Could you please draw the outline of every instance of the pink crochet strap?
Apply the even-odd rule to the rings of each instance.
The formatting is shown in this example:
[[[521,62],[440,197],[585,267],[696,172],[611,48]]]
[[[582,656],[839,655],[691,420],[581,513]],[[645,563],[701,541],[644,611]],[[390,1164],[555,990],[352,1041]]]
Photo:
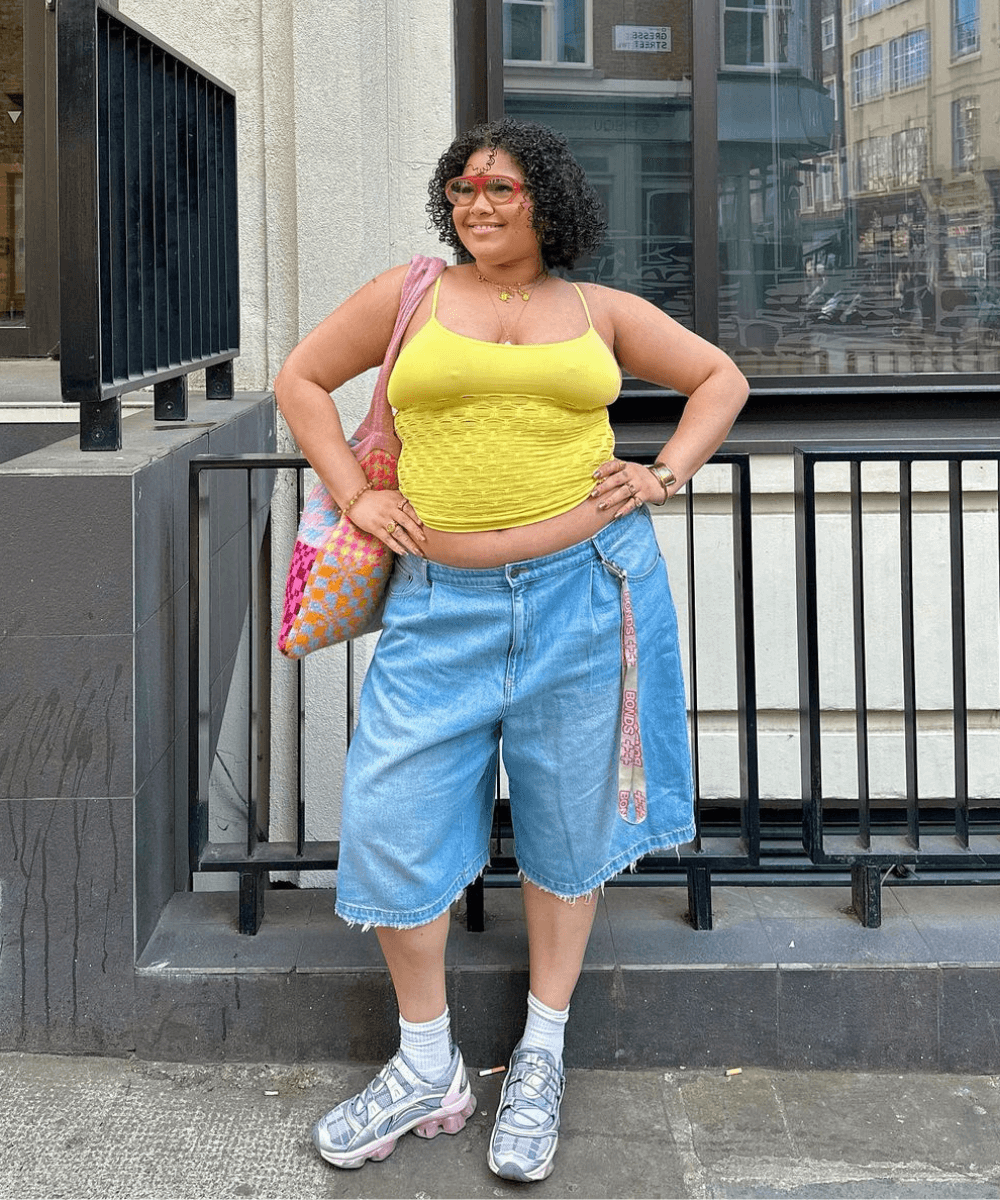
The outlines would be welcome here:
[[[446,268],[444,259],[417,255],[412,259],[403,283],[395,326],[377,379],[368,413],[354,434],[353,441],[360,442],[374,435],[394,437],[393,415],[387,398],[388,381],[405,331],[425,291]]]

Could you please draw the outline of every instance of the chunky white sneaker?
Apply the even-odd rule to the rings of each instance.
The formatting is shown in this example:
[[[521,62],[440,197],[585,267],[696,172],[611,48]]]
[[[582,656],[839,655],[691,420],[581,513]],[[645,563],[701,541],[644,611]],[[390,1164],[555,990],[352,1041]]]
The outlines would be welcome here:
[[[430,1083],[418,1077],[400,1051],[396,1053],[363,1092],[339,1105],[319,1120],[313,1128],[313,1142],[325,1160],[341,1168],[359,1168],[368,1160],[382,1160],[392,1152],[399,1137],[411,1130],[421,1137],[432,1138],[442,1131],[451,1134],[459,1132],[474,1111],[476,1101],[472,1093],[460,1051],[455,1047],[447,1075],[438,1083]]]
[[[502,1090],[488,1157],[489,1168],[498,1176],[522,1182],[541,1181],[551,1173],[558,1140],[560,1120],[559,1111],[565,1083],[562,1067],[546,1050],[522,1049],[519,1043],[512,1056]]]

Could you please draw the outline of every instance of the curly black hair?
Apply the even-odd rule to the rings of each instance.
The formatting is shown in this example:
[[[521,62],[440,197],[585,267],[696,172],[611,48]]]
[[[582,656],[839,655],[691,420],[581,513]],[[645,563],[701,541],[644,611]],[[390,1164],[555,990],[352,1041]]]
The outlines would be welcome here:
[[[496,122],[480,124],[459,135],[442,155],[430,183],[427,210],[442,242],[455,249],[466,262],[470,258],[456,231],[452,217],[453,210],[443,191],[448,180],[462,174],[469,157],[478,150],[492,146],[507,153],[519,165],[533,203],[531,222],[539,237],[543,265],[548,269],[556,267],[571,268],[580,257],[599,248],[608,227],[602,204],[570,150],[565,136],[540,124],[507,118]]]

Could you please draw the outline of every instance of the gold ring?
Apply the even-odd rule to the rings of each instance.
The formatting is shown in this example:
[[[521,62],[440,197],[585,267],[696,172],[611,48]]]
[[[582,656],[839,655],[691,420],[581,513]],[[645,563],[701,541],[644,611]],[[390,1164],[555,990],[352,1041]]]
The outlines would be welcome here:
[[[394,521],[390,521],[385,527],[385,532],[390,535],[394,533],[397,528],[397,523]]]

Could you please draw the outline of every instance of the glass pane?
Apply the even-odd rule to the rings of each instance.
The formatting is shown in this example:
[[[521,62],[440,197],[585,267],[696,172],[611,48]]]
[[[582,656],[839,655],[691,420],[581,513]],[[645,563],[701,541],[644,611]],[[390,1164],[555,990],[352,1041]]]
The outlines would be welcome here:
[[[978,5],[969,0],[842,3],[838,0],[727,0],[721,8],[723,64],[719,77],[720,338],[724,346],[750,375],[878,375],[994,372],[1000,369],[1000,57],[993,54],[974,77],[951,67],[959,26],[978,32]]]
[[[23,324],[25,313],[25,238],[23,172],[24,157],[23,82],[23,25],[22,0],[0,0],[0,325]]]
[[[540,61],[542,57],[542,26],[544,13],[541,4],[505,3],[503,8],[504,22],[504,58],[513,60]]]
[[[690,327],[693,301],[691,221],[691,3],[675,0],[637,5],[633,0],[591,0],[592,74],[565,73],[565,86],[554,88],[550,76],[536,81],[532,68],[516,67],[505,74],[505,111],[510,115],[536,121],[565,132],[576,155],[605,204],[610,230],[601,249],[572,272],[572,277],[627,289],[645,297]],[[586,6],[563,1],[562,12],[578,9],[585,30]]]
[[[586,7],[585,0],[560,0],[557,9],[559,27],[557,33],[557,54],[560,62],[582,63],[586,62]]]

